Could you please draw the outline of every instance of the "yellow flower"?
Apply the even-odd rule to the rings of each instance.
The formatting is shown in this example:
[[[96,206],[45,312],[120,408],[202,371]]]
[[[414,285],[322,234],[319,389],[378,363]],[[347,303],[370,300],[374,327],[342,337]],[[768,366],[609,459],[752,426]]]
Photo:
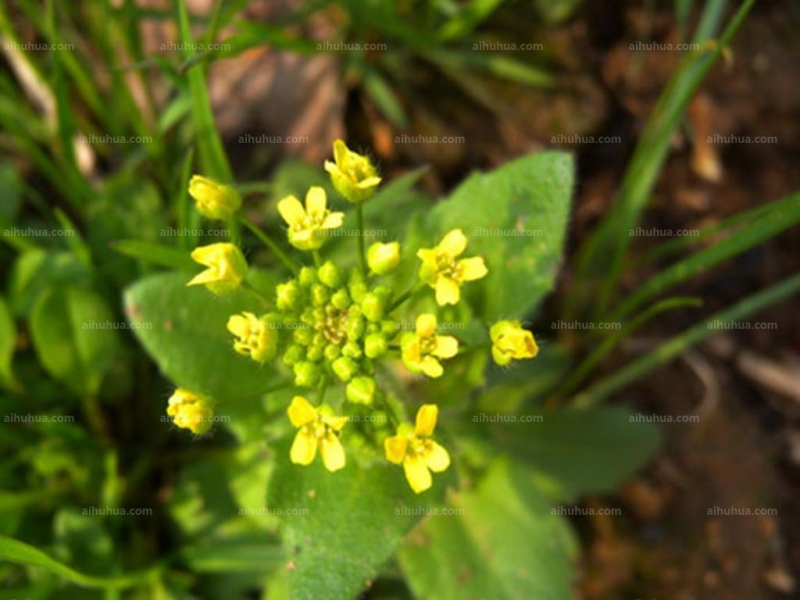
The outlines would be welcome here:
[[[308,465],[312,463],[319,448],[326,469],[332,472],[336,471],[344,467],[346,462],[344,449],[339,439],[338,433],[346,423],[349,418],[340,416],[333,416],[331,408],[327,405],[322,405],[318,411],[303,396],[295,396],[292,401],[287,411],[292,424],[299,429],[295,437],[290,453],[290,458],[293,463],[303,465]]]
[[[239,194],[230,187],[199,175],[193,175],[189,185],[189,195],[196,200],[196,209],[202,215],[208,218],[218,220],[228,220],[241,208],[242,200]]]
[[[493,343],[492,350],[494,361],[501,366],[509,364],[512,359],[526,359],[535,357],[538,353],[538,347],[531,332],[522,328],[519,321],[510,321],[506,320],[495,323],[490,330],[490,335]]]
[[[387,438],[384,442],[386,457],[391,463],[403,465],[406,478],[414,492],[418,494],[430,488],[432,484],[431,471],[438,473],[446,470],[450,464],[450,458],[446,449],[430,438],[435,428],[438,416],[438,406],[431,404],[427,404],[420,407],[416,417],[416,426],[412,429],[410,425],[405,423],[398,428],[397,435]]]
[[[193,393],[183,388],[178,388],[170,398],[168,402],[167,414],[177,427],[191,430],[196,435],[201,435],[207,432],[211,427],[214,415],[213,402],[207,397]]]
[[[271,325],[265,318],[259,319],[252,313],[244,312],[240,315],[231,315],[227,323],[227,330],[238,338],[234,343],[234,349],[237,353],[251,357],[255,361],[262,363],[272,360],[276,356],[278,345],[278,331],[270,326]]]
[[[476,280],[485,277],[488,272],[482,257],[474,257],[456,260],[466,250],[467,240],[460,228],[448,232],[438,246],[432,249],[419,249],[417,255],[422,261],[419,275],[423,282],[435,289],[437,303],[441,306],[448,304],[456,304],[460,299],[460,287],[463,282]]]
[[[189,286],[204,284],[212,292],[220,295],[232,292],[238,288],[247,274],[248,266],[246,261],[240,250],[231,243],[217,243],[197,248],[191,252],[191,259],[209,268],[194,277],[187,285]]]
[[[342,140],[335,140],[333,148],[335,162],[325,161],[324,168],[330,174],[332,182],[337,191],[351,203],[358,204],[370,198],[375,192],[381,180],[369,158],[351,151]]]
[[[320,248],[325,241],[327,230],[334,229],[342,226],[344,213],[338,212],[331,212],[327,207],[327,198],[324,189],[320,187],[311,187],[306,194],[305,209],[301,202],[293,195],[282,199],[278,204],[278,210],[289,227],[288,234],[289,243],[301,250],[315,250]]]
[[[433,378],[441,377],[443,368],[437,359],[443,359],[450,358],[456,355],[458,351],[458,342],[456,338],[449,336],[440,336],[436,335],[437,318],[432,314],[422,314],[417,317],[415,333],[404,334],[401,340],[402,358],[405,365],[413,372],[417,373],[421,372]]]

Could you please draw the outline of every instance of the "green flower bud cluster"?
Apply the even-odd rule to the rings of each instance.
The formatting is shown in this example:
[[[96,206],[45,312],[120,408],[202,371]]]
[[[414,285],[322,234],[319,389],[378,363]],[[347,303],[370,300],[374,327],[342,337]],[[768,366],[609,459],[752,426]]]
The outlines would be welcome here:
[[[397,326],[387,315],[391,294],[388,288],[378,285],[370,287],[359,269],[344,270],[329,261],[318,267],[304,266],[295,278],[276,287],[276,303],[279,318],[291,332],[283,356],[283,363],[294,371],[294,384],[300,387],[314,387],[328,373],[347,385],[347,398],[354,402],[371,405],[376,391],[373,362],[387,352],[391,338],[396,336]]]

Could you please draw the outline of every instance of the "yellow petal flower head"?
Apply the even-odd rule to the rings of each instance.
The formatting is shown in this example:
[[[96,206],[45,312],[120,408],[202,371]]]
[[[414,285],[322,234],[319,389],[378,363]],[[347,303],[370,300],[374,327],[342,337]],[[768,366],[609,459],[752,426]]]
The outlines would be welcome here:
[[[232,188],[202,176],[194,175],[190,181],[189,188],[189,194],[196,202],[196,209],[202,215],[210,219],[219,220],[228,220],[241,208],[242,202],[241,196]]]
[[[422,261],[419,275],[422,281],[435,289],[437,303],[441,306],[458,303],[460,299],[460,287],[463,282],[477,280],[487,275],[488,271],[482,257],[473,257],[456,260],[466,250],[467,238],[459,228],[448,232],[438,246],[432,249],[419,249],[417,255]]]
[[[290,453],[290,458],[292,463],[303,465],[312,464],[318,449],[326,469],[332,472],[336,471],[344,467],[346,463],[345,453],[338,434],[349,418],[340,416],[334,416],[331,408],[327,405],[323,405],[317,410],[303,396],[295,396],[292,401],[287,411],[292,424],[299,429],[295,437]]]
[[[293,195],[282,199],[278,204],[278,210],[284,220],[289,225],[288,234],[289,242],[298,249],[306,251],[320,249],[324,243],[327,235],[327,230],[335,229],[342,226],[344,213],[338,212],[331,212],[327,207],[327,197],[323,188],[314,186],[308,190],[305,201],[305,206]]]
[[[252,313],[244,312],[240,315],[231,315],[227,323],[227,330],[239,339],[234,341],[234,350],[238,353],[250,357],[255,361],[262,363],[272,360],[276,355],[278,347],[278,330],[271,326],[272,324],[266,317],[258,318]]]
[[[191,252],[191,259],[209,268],[194,277],[187,285],[189,286],[204,284],[212,292],[219,295],[230,293],[236,290],[247,275],[248,265],[242,253],[235,245],[228,243],[217,243],[197,248]]]
[[[416,417],[416,425],[413,429],[409,424],[405,423],[398,428],[397,435],[387,438],[384,443],[386,457],[391,463],[403,465],[406,478],[414,492],[418,494],[430,488],[432,484],[431,471],[438,473],[446,470],[450,464],[450,458],[446,449],[431,439],[438,417],[438,406],[431,404],[427,404],[420,407]]]
[[[214,415],[213,401],[207,397],[194,393],[179,387],[170,398],[168,402],[167,414],[177,427],[187,429],[198,435],[206,433],[211,427]]]
[[[422,314],[417,317],[415,333],[405,333],[401,339],[402,361],[413,372],[417,373],[421,372],[430,377],[437,378],[443,374],[443,368],[438,359],[446,359],[455,356],[458,351],[458,340],[451,336],[440,336],[436,335],[437,318],[432,314]]]
[[[374,166],[368,157],[356,153],[350,150],[341,139],[334,141],[333,149],[335,162],[325,161],[324,168],[330,174],[332,182],[337,191],[351,203],[358,204],[370,198],[375,192],[381,181]]]
[[[538,353],[538,347],[532,333],[522,328],[519,321],[510,321],[506,320],[495,323],[490,330],[490,335],[493,343],[492,354],[495,362],[499,365],[503,366],[508,364],[513,360],[534,358]]]

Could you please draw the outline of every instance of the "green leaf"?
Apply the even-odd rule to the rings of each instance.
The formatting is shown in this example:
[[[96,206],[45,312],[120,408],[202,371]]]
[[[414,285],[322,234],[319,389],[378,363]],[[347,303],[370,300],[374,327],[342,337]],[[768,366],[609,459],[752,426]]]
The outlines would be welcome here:
[[[30,324],[33,342],[41,363],[52,376],[66,384],[78,395],[96,395],[104,375],[113,364],[120,344],[118,335],[114,328],[115,318],[104,299],[92,290],[73,286],[52,288],[39,298],[32,312]]]
[[[381,112],[398,128],[402,130],[406,128],[408,123],[408,118],[404,109],[396,94],[389,84],[376,69],[369,68],[365,68],[361,71],[363,78],[364,89]]]
[[[188,288],[186,284],[190,278],[187,274],[166,273],[146,277],[125,290],[125,311],[134,328],[134,332],[165,375],[178,385],[196,392],[205,393],[219,400],[231,400],[258,395],[269,388],[274,372],[269,365],[261,365],[234,352],[231,334],[225,329],[229,316],[243,311],[264,312],[263,302],[249,292],[242,290],[229,296],[217,297],[201,286]]]
[[[571,410],[543,413],[541,422],[525,423],[492,423],[489,428],[501,449],[522,460],[536,472],[558,500],[574,500],[587,493],[610,493],[625,478],[633,474],[647,462],[660,443],[659,431],[654,424],[631,421],[629,411],[620,407],[599,407],[583,411]]]
[[[17,337],[15,324],[5,300],[0,295],[0,383],[9,388],[17,389],[18,385],[14,377],[11,366]]]
[[[479,24],[490,16],[503,2],[503,0],[472,0],[467,7],[460,11],[457,16],[451,19],[441,27],[438,33],[438,37],[442,40],[450,40],[460,38],[476,28]]]
[[[106,578],[94,577],[80,573],[57,561],[38,549],[27,544],[4,536],[0,536],[0,560],[6,560],[14,563],[40,567],[63,577],[72,582],[87,587],[117,589],[130,587],[148,582],[157,578],[160,573],[160,568],[154,568],[149,570]]]
[[[553,78],[551,74],[542,69],[514,59],[499,53],[483,53],[470,50],[462,51],[440,50],[428,50],[423,55],[429,60],[440,67],[445,73],[463,70],[476,69],[498,78],[536,87],[553,87]]]
[[[32,249],[21,254],[13,266],[9,284],[8,295],[9,306],[13,314],[18,317],[28,317],[40,295],[53,286],[72,284],[78,285],[88,283],[91,275],[90,271],[69,252],[51,252],[40,249]]]
[[[461,184],[447,200],[440,203],[429,215],[429,220],[435,224],[436,238],[429,241],[435,245],[450,229],[461,228],[469,241],[465,256],[483,255],[489,272],[481,282],[463,284],[462,290],[476,305],[478,315],[488,321],[522,316],[532,309],[553,286],[561,259],[573,185],[574,168],[571,156],[561,152],[542,152],[520,158],[489,174],[474,174]]]
[[[276,450],[277,460],[275,472],[269,486],[267,506],[292,513],[282,518],[281,536],[294,568],[285,575],[291,598],[354,598],[364,589],[418,518],[412,510],[402,511],[404,506],[425,507],[444,481],[441,475],[434,479],[434,489],[416,497],[405,481],[402,468],[381,461],[369,466],[361,465],[349,455],[347,467],[335,473],[326,472],[319,457],[312,465],[305,467],[292,464],[288,460],[290,440],[284,440]]]
[[[147,261],[159,265],[186,271],[195,271],[198,265],[190,258],[190,252],[176,248],[142,240],[122,240],[111,244],[113,249],[127,256]]]
[[[495,462],[476,489],[452,495],[450,505],[456,514],[441,514],[429,517],[409,535],[397,553],[399,562],[416,597],[443,600],[461,600],[465,598],[570,600],[573,575],[572,564],[577,555],[577,543],[566,521],[551,513],[551,504],[535,487],[529,476],[503,458]]]

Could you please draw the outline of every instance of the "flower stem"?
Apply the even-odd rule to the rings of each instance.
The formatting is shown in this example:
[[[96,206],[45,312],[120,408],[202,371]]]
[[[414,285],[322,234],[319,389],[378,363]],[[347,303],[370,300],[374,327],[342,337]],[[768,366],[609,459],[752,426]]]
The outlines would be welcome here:
[[[270,303],[268,299],[256,288],[249,282],[245,280],[242,281],[242,286],[249,291],[254,294],[260,299],[261,299],[268,307]]]
[[[421,290],[422,290],[425,285],[425,282],[418,282],[418,283],[401,295],[393,302],[389,308],[388,312],[390,313],[393,311]]]
[[[270,248],[289,270],[296,274],[299,272],[299,268],[267,234],[256,225],[240,215],[239,215],[237,220],[247,228],[261,241]]]
[[[313,250],[312,253],[314,263],[317,268],[321,267],[322,263],[320,255],[318,250]]]
[[[318,396],[318,405],[321,405],[324,399],[328,386],[329,381],[329,377],[327,374],[323,376],[320,386]]]
[[[367,273],[367,269],[365,245],[364,234],[364,226],[363,203],[356,204],[356,212],[359,235],[359,258],[362,272],[366,277]]]

